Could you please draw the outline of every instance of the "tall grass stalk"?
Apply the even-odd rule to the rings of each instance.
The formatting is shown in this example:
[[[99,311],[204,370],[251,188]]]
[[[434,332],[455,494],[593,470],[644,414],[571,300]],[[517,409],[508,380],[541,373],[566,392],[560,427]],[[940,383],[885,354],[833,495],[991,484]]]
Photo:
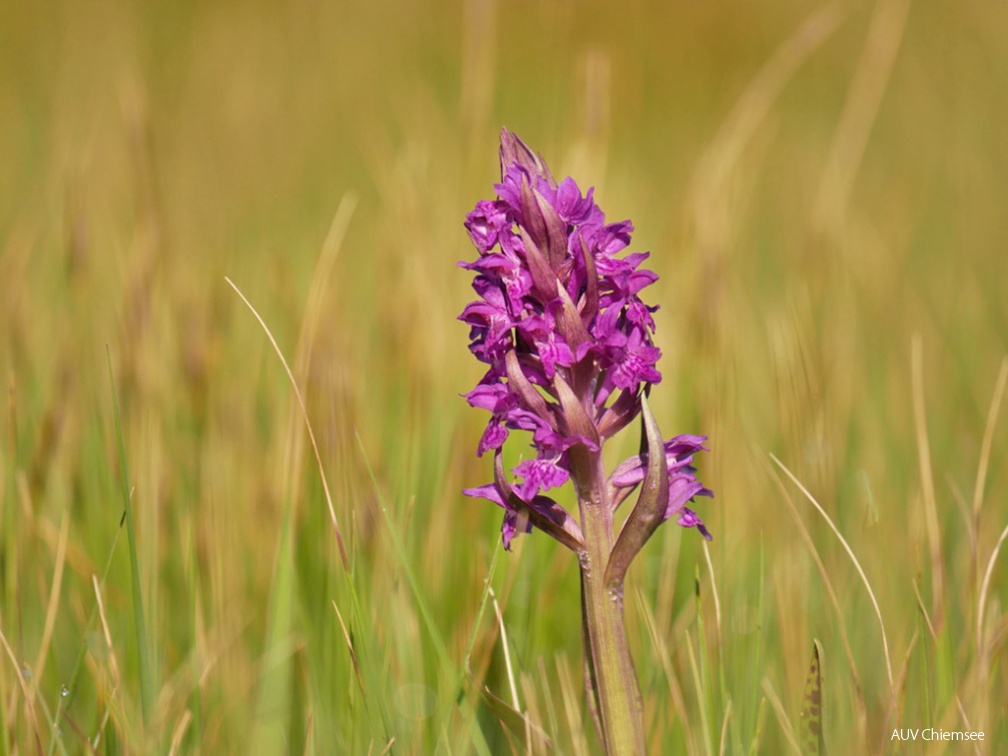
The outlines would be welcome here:
[[[141,706],[144,724],[147,725],[154,713],[155,683],[153,676],[149,647],[149,640],[146,623],[140,577],[136,532],[131,500],[132,496],[129,480],[125,444],[124,444],[110,351],[106,347],[106,353],[117,443],[122,487],[122,498],[125,526],[128,538],[134,631],[134,636],[137,648]]]
[[[826,522],[830,529],[841,543],[854,566],[865,587],[874,609],[879,625],[883,650],[883,659],[889,684],[890,691],[895,692],[888,642],[886,635],[885,626],[876,596],[869,581],[852,549],[836,527],[832,520],[819,503],[808,490],[794,475],[775,455],[771,454],[770,458],[793,482],[810,502]]]

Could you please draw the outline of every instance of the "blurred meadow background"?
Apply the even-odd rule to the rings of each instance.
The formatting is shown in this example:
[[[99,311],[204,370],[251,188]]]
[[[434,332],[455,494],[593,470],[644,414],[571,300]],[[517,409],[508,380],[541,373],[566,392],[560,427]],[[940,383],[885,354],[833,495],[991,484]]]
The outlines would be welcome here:
[[[823,739],[832,753],[1004,753],[1008,747],[1008,554],[996,555],[1008,521],[1008,409],[1001,407],[1008,366],[1008,6],[984,0],[957,2],[510,2],[12,2],[0,8],[0,372],[5,390],[0,463],[0,741],[5,752],[599,753],[582,690],[578,571],[570,553],[536,532],[501,552],[499,510],[459,491],[491,480],[491,460],[474,456],[486,417],[459,398],[482,374],[456,316],[473,295],[456,261],[475,258],[461,221],[498,178],[497,135],[505,124],[541,152],[555,174],[592,187],[609,220],[634,219],[634,250],[651,250],[663,380],[651,394],[662,432],[710,435],[699,473],[717,497],[698,506],[715,541],[667,524],[629,571],[627,615],[653,753],[807,753],[806,675],[820,648]],[[894,728],[984,731],[982,744],[891,742]],[[292,369],[318,445],[317,463],[295,392],[265,330],[226,279],[254,306]],[[609,449],[614,463],[637,449],[635,428]],[[132,518],[122,523],[126,474]]]

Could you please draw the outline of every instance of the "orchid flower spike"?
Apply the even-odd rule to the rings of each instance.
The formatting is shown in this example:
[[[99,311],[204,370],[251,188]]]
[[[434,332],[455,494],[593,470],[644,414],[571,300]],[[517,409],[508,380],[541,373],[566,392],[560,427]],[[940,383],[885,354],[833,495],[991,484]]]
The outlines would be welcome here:
[[[556,183],[543,159],[506,128],[500,138],[501,179],[494,199],[479,201],[464,223],[479,257],[458,265],[475,273],[473,287],[478,297],[458,318],[470,326],[470,352],[487,367],[486,374],[466,397],[471,405],[490,412],[490,419],[477,447],[477,455],[494,452],[494,481],[464,493],[489,500],[505,510],[502,534],[505,549],[517,533],[539,529],[578,553],[584,548],[582,524],[545,492],[572,480],[581,500],[598,473],[593,464],[604,442],[645,412],[642,452],[619,465],[607,480],[600,500],[613,511],[641,483],[645,490],[626,526],[640,531],[626,536],[633,545],[628,561],[661,522],[674,518],[680,526],[697,528],[708,540],[711,536],[699,516],[687,505],[697,496],[713,495],[695,478],[694,455],[704,449],[705,436],[681,435],[656,445],[644,394],[662,379],[656,365],[661,353],[653,342],[655,305],[646,304],[639,295],[659,277],[642,266],[649,252],[622,253],[629,245],[633,226],[630,220],[607,224],[590,188],[584,195],[571,177]],[[502,466],[502,448],[512,430],[529,431],[536,454],[511,469],[511,483]],[[653,466],[662,481],[648,473]]]

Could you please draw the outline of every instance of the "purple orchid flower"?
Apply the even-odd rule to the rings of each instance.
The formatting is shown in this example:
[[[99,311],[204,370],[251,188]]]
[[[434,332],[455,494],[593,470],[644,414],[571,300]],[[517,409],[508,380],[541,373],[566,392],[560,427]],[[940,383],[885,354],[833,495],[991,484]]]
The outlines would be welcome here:
[[[628,221],[607,224],[590,188],[584,195],[571,177],[557,184],[543,160],[510,131],[501,132],[501,182],[495,186],[497,199],[479,201],[464,223],[479,256],[474,262],[458,265],[475,273],[474,288],[480,298],[466,307],[459,318],[470,326],[470,351],[489,368],[481,383],[467,395],[469,403],[492,413],[477,452],[500,451],[511,429],[532,430],[536,457],[521,462],[510,472],[522,482],[510,486],[501,471],[493,483],[464,491],[469,495],[484,498],[507,510],[501,532],[506,548],[519,528],[527,531],[561,507],[543,492],[572,480],[580,486],[575,449],[597,453],[604,441],[641,415],[643,394],[662,379],[656,365],[661,351],[653,344],[655,306],[644,303],[639,296],[658,276],[640,267],[649,253],[633,253],[618,257],[630,244],[633,225]],[[678,436],[665,443],[668,499],[661,509],[662,521],[673,518],[683,527],[695,527],[709,540],[710,534],[699,516],[685,505],[696,497],[713,495],[696,480],[691,461],[705,439],[697,436]],[[614,510],[645,478],[648,454],[644,452],[618,466],[609,480],[608,505]],[[583,547],[577,527],[566,527],[560,540],[576,551]]]
[[[473,286],[479,298],[464,309],[459,319],[470,326],[470,352],[489,367],[477,386],[465,396],[471,405],[488,411],[491,417],[477,447],[477,455],[494,450],[494,481],[463,492],[490,501],[503,509],[502,540],[507,550],[516,534],[538,528],[576,553],[581,570],[582,630],[586,653],[586,688],[593,717],[606,754],[637,754],[647,750],[641,698],[624,625],[622,598],[625,574],[631,561],[662,523],[671,519],[710,538],[710,533],[690,504],[695,497],[713,495],[695,478],[694,455],[706,449],[704,436],[680,435],[664,442],[646,399],[651,386],[662,379],[656,365],[661,351],[653,343],[655,307],[639,297],[658,277],[642,267],[648,253],[621,254],[629,246],[633,227],[629,221],[607,224],[590,188],[584,195],[571,177],[557,184],[543,160],[506,129],[501,132],[501,176],[496,199],[480,201],[464,222],[479,255],[474,262],[458,264],[476,275]],[[641,451],[605,475],[602,444],[638,417],[642,417]],[[512,484],[504,470],[502,448],[512,430],[529,431],[536,454],[511,469]],[[578,500],[578,520],[545,492],[572,481]],[[615,510],[639,487],[640,493],[617,536],[613,532]]]

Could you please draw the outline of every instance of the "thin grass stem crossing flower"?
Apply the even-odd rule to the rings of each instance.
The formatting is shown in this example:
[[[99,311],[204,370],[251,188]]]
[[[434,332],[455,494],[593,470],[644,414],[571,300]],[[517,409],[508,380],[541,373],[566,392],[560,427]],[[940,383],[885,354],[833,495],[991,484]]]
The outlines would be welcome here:
[[[490,501],[503,509],[502,540],[507,550],[516,535],[538,529],[576,553],[582,572],[583,627],[586,649],[586,688],[602,741],[608,753],[641,753],[644,745],[640,696],[623,626],[622,585],[628,565],[661,523],[671,519],[712,538],[700,517],[689,505],[695,497],[713,495],[696,478],[693,457],[705,448],[703,436],[680,435],[663,442],[645,395],[662,379],[656,365],[661,353],[653,342],[655,305],[647,305],[639,295],[659,277],[642,266],[650,253],[625,253],[634,227],[630,221],[607,223],[590,188],[584,195],[571,177],[556,183],[544,161],[514,134],[504,129],[500,141],[501,178],[494,200],[480,200],[464,223],[478,254],[475,261],[458,263],[475,274],[473,287],[479,299],[467,305],[458,318],[470,326],[470,351],[488,369],[466,398],[471,405],[488,411],[491,416],[477,446],[477,454],[494,453],[493,481],[463,492]],[[603,443],[639,417],[643,418],[641,451],[606,474],[602,461]],[[512,431],[530,432],[535,454],[506,472],[501,452]],[[572,481],[579,503],[577,517],[546,493]],[[639,487],[638,499],[617,535],[613,531],[615,510]]]

